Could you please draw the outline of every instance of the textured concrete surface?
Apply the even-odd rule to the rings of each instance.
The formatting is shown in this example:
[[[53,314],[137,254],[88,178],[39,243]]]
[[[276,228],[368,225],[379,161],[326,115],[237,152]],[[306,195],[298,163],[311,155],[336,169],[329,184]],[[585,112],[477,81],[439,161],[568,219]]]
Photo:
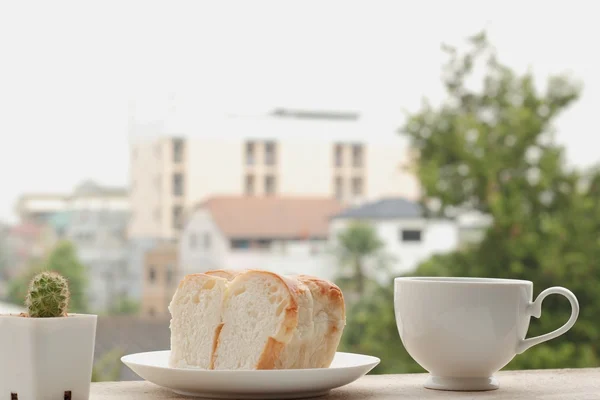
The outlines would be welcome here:
[[[521,371],[508,371],[497,374],[500,384],[499,390],[484,392],[448,392],[428,390],[421,387],[427,375],[419,374],[395,375],[373,375],[367,376],[347,386],[331,391],[330,394],[321,398],[329,400],[357,400],[374,399],[379,400],[477,399],[509,399],[514,400],[527,399],[572,400],[570,399],[585,400],[600,399],[600,368],[588,369]],[[128,382],[118,382],[92,383],[91,400],[165,400],[186,398],[147,382],[132,381]]]

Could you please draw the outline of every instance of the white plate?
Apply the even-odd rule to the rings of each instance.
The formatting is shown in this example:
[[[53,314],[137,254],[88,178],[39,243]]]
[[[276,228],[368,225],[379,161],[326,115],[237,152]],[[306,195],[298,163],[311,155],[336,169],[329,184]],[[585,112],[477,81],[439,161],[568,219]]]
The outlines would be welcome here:
[[[168,367],[169,351],[157,351],[127,355],[121,358],[122,362],[142,378],[160,386],[170,389],[176,393],[190,396],[214,398],[259,399],[287,399],[313,397],[323,395],[332,389],[346,385],[365,375],[381,362],[378,358],[364,355],[337,352],[330,368],[316,369],[262,370],[211,370],[172,368]]]

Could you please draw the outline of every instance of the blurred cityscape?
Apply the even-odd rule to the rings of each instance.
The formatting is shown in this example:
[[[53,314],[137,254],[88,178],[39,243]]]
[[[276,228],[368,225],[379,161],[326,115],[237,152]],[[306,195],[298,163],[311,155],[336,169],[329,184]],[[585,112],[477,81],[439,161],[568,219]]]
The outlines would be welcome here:
[[[168,305],[180,279],[187,274],[222,268],[238,269],[261,268],[284,274],[310,274],[334,280],[338,277],[336,255],[332,253],[337,236],[355,220],[371,220],[390,257],[389,271],[378,276],[374,268],[373,278],[386,282],[389,273],[398,275],[413,271],[419,263],[438,253],[448,252],[476,239],[486,224],[486,218],[466,214],[456,219],[425,219],[419,204],[419,183],[411,171],[409,152],[398,138],[383,142],[367,142],[370,126],[362,122],[359,113],[352,111],[281,109],[266,114],[250,117],[227,117],[220,126],[225,130],[210,138],[188,137],[160,129],[169,124],[134,125],[130,149],[130,187],[105,187],[90,180],[79,183],[70,193],[23,193],[14,206],[19,221],[13,225],[3,225],[0,246],[2,257],[0,296],[6,300],[1,312],[20,309],[15,305],[23,289],[19,277],[27,275],[33,266],[42,265],[53,251],[68,242],[82,265],[86,278],[84,310],[102,315],[128,314],[149,319],[164,321],[169,318]],[[161,344],[168,345],[166,333]]]
[[[332,33],[330,17],[322,19],[309,41],[304,21],[293,12],[284,19],[300,34],[277,37],[282,23],[255,36],[238,34],[245,30],[225,28],[219,41],[216,34],[177,32],[174,42],[164,41],[153,20],[144,28],[148,57],[137,59],[141,38],[122,44],[131,81],[137,94],[127,107],[122,91],[119,102],[96,103],[94,119],[68,109],[62,114],[31,117],[26,106],[8,95],[0,110],[17,127],[37,131],[31,121],[61,120],[80,119],[95,139],[90,145],[77,128],[67,142],[41,133],[32,147],[26,134],[17,147],[0,147],[7,188],[0,201],[11,202],[13,219],[0,220],[0,313],[21,313],[28,283],[37,270],[57,270],[69,279],[72,295],[71,312],[99,314],[93,380],[140,379],[118,361],[121,355],[169,348],[169,302],[182,276],[218,268],[261,268],[284,274],[310,274],[333,280],[343,289],[347,305],[347,326],[339,349],[378,356],[383,360],[373,373],[401,373],[422,371],[401,346],[394,317],[392,278],[403,275],[500,277],[533,280],[535,295],[549,286],[565,286],[577,294],[582,310],[577,323],[567,334],[516,357],[507,368],[560,368],[600,366],[600,174],[594,114],[599,77],[585,50],[576,54],[575,48],[594,47],[593,12],[577,12],[571,27],[581,46],[566,41],[552,18],[541,19],[536,29],[555,36],[525,35],[541,14],[564,16],[564,8],[543,3],[518,4],[519,13],[500,1],[492,7],[476,1],[463,8],[463,22],[482,27],[471,11],[493,18],[507,8],[501,38],[513,37],[513,19],[522,34],[498,51],[484,30],[442,45],[443,63],[437,56],[443,35],[439,32],[415,40],[424,19],[449,28],[460,24],[448,17],[455,4],[438,2],[439,12],[421,4],[420,19],[409,13],[380,13],[370,42],[350,19],[339,37]],[[552,297],[544,301],[544,316],[532,321],[529,336],[550,332],[569,319],[569,304]],[[541,54],[536,46],[542,42],[552,49],[552,56],[585,75],[583,84],[568,74],[559,74],[552,61],[540,62],[542,73],[521,67]],[[122,147],[103,139],[109,104],[128,133]],[[27,192],[21,175],[59,187],[53,179],[78,176],[68,190]],[[220,28],[217,18],[178,10],[170,22],[173,29],[184,16],[189,26]],[[559,125],[559,116],[571,114],[588,84],[587,109],[579,108],[580,125]],[[184,76],[167,96],[153,84],[164,67],[170,80]],[[306,108],[284,98],[290,81],[297,84],[296,93],[312,94]],[[346,107],[345,96],[370,94],[371,115],[359,107]],[[95,174],[110,169],[127,180],[123,186],[112,186]],[[59,160],[49,174],[37,158],[50,143],[55,147],[46,160]],[[238,95],[246,98],[249,108],[214,111]],[[400,42],[401,53],[364,72],[371,56],[396,52]],[[278,107],[262,107],[260,90],[266,90],[280,102]],[[191,61],[177,58],[198,48],[213,55]],[[322,107],[320,95],[335,91],[337,107]],[[396,92],[402,91],[410,108],[402,114]],[[86,62],[99,46],[79,46]],[[189,104],[196,91],[207,96],[206,104]],[[582,145],[568,157],[565,146],[578,138]],[[15,172],[14,153],[31,167]],[[122,13],[136,19],[140,11],[131,4]],[[303,58],[301,49],[312,45],[321,49]],[[202,75],[205,80],[190,88],[191,76]],[[321,67],[327,72],[322,84],[308,82],[322,74]],[[149,98],[155,109],[144,113],[142,103]],[[250,31],[261,24],[239,20]],[[38,86],[25,102],[37,101]],[[121,36],[104,38],[119,46]],[[205,65],[211,57],[218,59],[217,67]],[[126,152],[127,163],[115,161]],[[347,9],[362,17],[361,8]],[[336,7],[327,14],[341,17]],[[43,82],[63,82],[53,76]],[[52,98],[37,109],[59,100]],[[107,60],[122,59],[111,53]],[[248,46],[258,54],[244,52]]]

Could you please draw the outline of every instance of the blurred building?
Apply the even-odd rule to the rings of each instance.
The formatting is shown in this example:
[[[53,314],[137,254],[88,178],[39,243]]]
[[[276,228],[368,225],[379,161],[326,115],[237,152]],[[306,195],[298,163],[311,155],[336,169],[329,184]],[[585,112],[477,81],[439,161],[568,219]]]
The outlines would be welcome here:
[[[293,274],[300,273],[317,275],[326,278],[332,278],[335,273],[334,266],[326,250],[328,231],[328,219],[342,210],[342,204],[333,198],[325,197],[260,197],[231,196],[227,197],[212,197],[198,205],[191,213],[181,236],[179,247],[179,259],[181,268],[179,278],[186,274],[221,268],[234,269],[257,268],[269,270],[283,274]]]
[[[199,135],[150,125],[151,134],[144,134],[144,126],[131,142],[131,203],[132,215],[129,232],[131,238],[177,238],[184,224],[183,217],[190,207],[212,196],[316,196],[336,199],[345,204],[356,204],[386,196],[400,195],[409,198],[416,198],[419,194],[417,180],[403,169],[408,159],[408,153],[397,135],[387,140],[369,140],[377,128],[361,121],[359,114],[351,112],[330,112],[278,109],[267,115],[252,117],[231,117],[199,128]]]
[[[10,279],[19,275],[28,269],[33,263],[40,262],[52,249],[57,241],[57,237],[52,228],[44,224],[32,222],[22,222],[5,229],[4,250],[5,252],[3,274],[6,279]]]
[[[63,212],[66,210],[68,199],[68,195],[64,194],[40,193],[31,193],[20,196],[16,204],[15,211],[21,222],[28,222],[40,224],[46,224],[55,214]]]
[[[135,276],[128,271],[128,255],[127,226],[129,218],[129,201],[127,189],[121,188],[104,187],[88,181],[78,185],[68,199],[66,209],[69,214],[68,224],[66,228],[66,238],[75,245],[80,261],[87,266],[89,273],[89,290],[88,294],[91,308],[95,310],[105,310],[110,308],[119,298],[131,296],[132,287],[135,283]]]
[[[17,202],[16,211],[22,223],[11,228],[8,241],[11,270],[13,276],[28,267],[32,259],[42,259],[52,248],[58,239],[66,239],[74,244],[80,261],[89,269],[89,290],[88,294],[92,311],[104,311],[121,297],[139,298],[141,284],[140,271],[131,272],[128,268],[129,252],[129,244],[127,240],[127,225],[129,221],[129,194],[125,188],[101,186],[92,181],[85,181],[78,185],[72,193],[56,194],[23,194]]]
[[[145,253],[142,289],[141,314],[144,316],[155,317],[161,317],[170,316],[168,306],[177,287],[180,278],[178,258],[178,249],[177,245],[169,243],[163,243],[157,245],[152,249]]]
[[[361,206],[347,209],[331,218],[330,235],[333,247],[338,234],[348,228],[350,224],[356,221],[368,222],[373,225],[379,238],[384,244],[383,251],[393,257],[390,267],[393,274],[398,275],[412,271],[423,261],[435,254],[448,252],[456,249],[459,244],[459,226],[455,220],[447,219],[425,219],[418,203],[402,198],[386,198],[381,200],[365,204]],[[373,270],[373,278],[378,276]]]

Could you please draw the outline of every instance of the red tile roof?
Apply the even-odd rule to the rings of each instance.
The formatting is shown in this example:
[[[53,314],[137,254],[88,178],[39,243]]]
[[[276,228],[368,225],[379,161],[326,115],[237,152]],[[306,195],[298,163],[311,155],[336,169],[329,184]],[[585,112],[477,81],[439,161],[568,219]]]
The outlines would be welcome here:
[[[229,238],[323,238],[327,236],[328,228],[328,219],[342,210],[342,204],[334,199],[323,197],[262,197],[232,196],[230,197],[212,197],[198,207],[208,209],[219,229]]]

